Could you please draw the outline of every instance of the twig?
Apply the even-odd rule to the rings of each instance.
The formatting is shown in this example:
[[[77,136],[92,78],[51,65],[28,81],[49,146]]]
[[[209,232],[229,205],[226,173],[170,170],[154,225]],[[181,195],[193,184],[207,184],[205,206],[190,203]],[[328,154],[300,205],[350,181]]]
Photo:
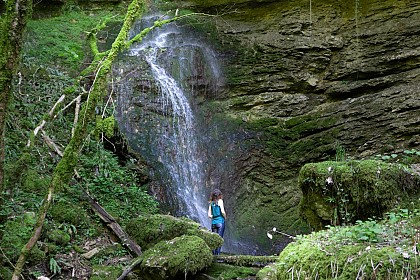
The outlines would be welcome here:
[[[63,153],[59,148],[53,141],[52,139],[47,136],[45,131],[43,129],[42,134],[42,136],[47,145],[51,148],[61,157],[63,156]]]
[[[62,95],[56,102],[49,112],[49,116],[52,117],[58,105],[59,104],[64,101],[65,95]],[[46,121],[44,118],[39,125],[35,128],[33,132],[34,136],[36,136],[40,130],[42,130],[46,123]],[[30,147],[32,143],[31,142],[31,136],[28,140],[27,145],[27,147]]]
[[[75,115],[72,129],[71,134],[72,138],[74,135],[74,133],[75,127],[78,121],[79,111],[80,113],[81,101],[81,95],[80,95],[75,99],[76,103],[75,110]]]

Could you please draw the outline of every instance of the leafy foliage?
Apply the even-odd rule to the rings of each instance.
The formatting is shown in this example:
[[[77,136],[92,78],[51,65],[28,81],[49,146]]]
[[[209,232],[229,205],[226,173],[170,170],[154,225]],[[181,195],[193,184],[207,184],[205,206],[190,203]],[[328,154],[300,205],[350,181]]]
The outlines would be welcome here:
[[[120,165],[115,155],[103,148],[101,143],[91,141],[86,149],[86,151],[80,158],[81,165],[79,173],[83,179],[83,183],[78,183],[77,186],[84,189],[88,192],[108,211],[113,215],[120,218],[123,225],[129,219],[145,213],[156,213],[158,208],[158,203],[148,194],[145,186],[139,186],[138,179],[136,176],[135,171]]]

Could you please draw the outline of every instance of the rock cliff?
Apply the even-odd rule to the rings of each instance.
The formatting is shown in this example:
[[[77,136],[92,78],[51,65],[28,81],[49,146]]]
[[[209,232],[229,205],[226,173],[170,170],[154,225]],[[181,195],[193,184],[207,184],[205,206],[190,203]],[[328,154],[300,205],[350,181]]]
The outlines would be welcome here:
[[[346,156],[358,159],[369,158],[377,154],[400,153],[407,149],[420,149],[420,2],[407,0],[337,1],[328,0],[316,1],[305,0],[285,1],[236,1],[220,0],[180,2],[176,6],[197,11],[219,15],[204,24],[197,24],[217,49],[226,79],[224,89],[214,96],[203,96],[198,105],[203,113],[203,132],[213,141],[206,148],[213,146],[213,157],[208,158],[208,165],[213,167],[207,176],[220,178],[220,188],[224,191],[230,226],[233,239],[254,244],[247,251],[253,253],[263,252],[271,246],[283,247],[288,238],[280,238],[273,244],[269,244],[265,233],[273,227],[292,234],[309,230],[300,220],[297,206],[302,194],[296,183],[299,170],[305,163],[334,159],[338,145],[345,148]]]

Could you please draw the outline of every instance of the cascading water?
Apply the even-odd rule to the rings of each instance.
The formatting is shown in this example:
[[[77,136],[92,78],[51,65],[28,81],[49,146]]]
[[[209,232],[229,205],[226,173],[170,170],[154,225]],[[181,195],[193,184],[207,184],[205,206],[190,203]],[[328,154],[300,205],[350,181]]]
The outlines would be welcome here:
[[[141,154],[154,169],[153,178],[165,187],[165,192],[161,198],[166,202],[172,204],[173,214],[180,216],[187,216],[208,227],[207,204],[208,183],[205,178],[206,168],[203,159],[206,155],[198,147],[196,129],[197,122],[192,105],[193,96],[198,95],[198,91],[207,92],[214,90],[220,77],[214,54],[211,50],[194,37],[188,37],[174,23],[149,34],[142,43],[133,47],[119,61],[114,69],[115,77],[114,90],[118,92],[118,112],[117,117],[120,128],[127,138],[131,146]],[[142,28],[141,24],[137,27]]]

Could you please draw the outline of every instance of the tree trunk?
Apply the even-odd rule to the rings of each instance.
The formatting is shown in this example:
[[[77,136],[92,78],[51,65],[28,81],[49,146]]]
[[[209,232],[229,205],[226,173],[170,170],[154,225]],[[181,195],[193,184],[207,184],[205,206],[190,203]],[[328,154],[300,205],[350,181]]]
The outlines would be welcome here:
[[[28,20],[31,14],[32,8],[32,0],[6,0],[6,9],[4,14],[0,18],[0,193],[4,191],[4,171],[5,149],[5,126],[8,113],[8,106],[12,90],[12,81],[20,60],[20,54],[23,34]]]

